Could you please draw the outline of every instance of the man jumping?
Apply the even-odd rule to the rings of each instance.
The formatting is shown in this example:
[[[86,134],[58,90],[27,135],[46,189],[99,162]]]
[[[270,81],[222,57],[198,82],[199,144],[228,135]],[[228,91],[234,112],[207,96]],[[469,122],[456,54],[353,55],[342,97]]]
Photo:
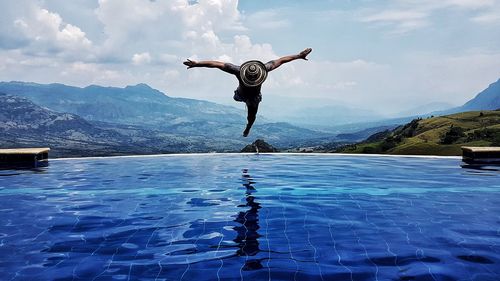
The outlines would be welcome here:
[[[269,61],[265,64],[257,60],[247,61],[240,66],[228,63],[217,61],[200,61],[198,62],[188,59],[182,63],[189,69],[195,67],[217,68],[228,73],[235,75],[239,82],[238,88],[234,91],[234,100],[241,102],[245,102],[247,106],[247,124],[243,133],[243,137],[247,137],[256,118],[259,104],[262,100],[261,89],[262,84],[267,77],[267,73],[277,68],[283,64],[298,59],[302,59],[307,60],[307,56],[312,50],[311,48],[307,48],[298,54],[282,57],[278,59]]]

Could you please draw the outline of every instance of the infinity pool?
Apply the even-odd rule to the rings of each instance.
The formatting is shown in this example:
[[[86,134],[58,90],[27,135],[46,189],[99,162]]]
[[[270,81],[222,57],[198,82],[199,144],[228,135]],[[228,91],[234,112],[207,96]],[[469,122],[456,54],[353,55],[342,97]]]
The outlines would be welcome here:
[[[367,157],[338,155],[216,155],[204,155],[52,160],[49,167],[37,170],[0,170],[0,280],[500,280],[500,171],[465,169],[458,158]]]

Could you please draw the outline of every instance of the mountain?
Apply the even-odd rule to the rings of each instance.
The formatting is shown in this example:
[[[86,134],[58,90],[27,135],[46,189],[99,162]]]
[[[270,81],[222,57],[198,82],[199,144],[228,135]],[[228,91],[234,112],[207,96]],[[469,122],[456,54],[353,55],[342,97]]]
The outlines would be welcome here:
[[[162,93],[144,84],[122,88],[93,86],[82,88],[58,84],[47,85],[21,82],[1,82],[0,91],[7,91],[0,103],[3,124],[11,124],[0,127],[0,132],[4,134],[0,139],[0,147],[43,146],[54,147],[52,155],[61,156],[76,156],[138,154],[181,152],[227,152],[238,151],[250,140],[240,136],[246,123],[246,112],[233,107],[220,105],[205,101],[169,97]],[[331,134],[305,129],[286,123],[270,123],[259,118],[252,129],[251,138],[264,138],[277,147],[291,147],[295,142],[314,138],[331,136]],[[50,125],[48,120],[58,120]]]
[[[144,129],[157,130],[185,137],[227,138],[241,143],[245,142],[240,137],[246,123],[246,112],[234,107],[221,105],[206,101],[181,98],[173,98],[144,84],[140,84],[123,88],[109,87],[103,87],[94,85],[83,88],[69,86],[61,84],[43,84],[20,82],[0,82],[0,92],[27,98],[37,104],[57,112],[66,112],[75,114],[91,122],[103,122],[119,124],[140,126]],[[252,137],[264,137],[276,145],[285,144],[296,139],[301,139],[326,136],[327,134],[305,129],[285,123],[268,123],[259,118],[251,132]]]
[[[486,89],[482,91],[473,98],[461,106],[442,111],[433,112],[428,115],[443,115],[456,113],[469,111],[488,110],[495,110],[500,109],[500,79],[495,82],[489,85]]]
[[[489,85],[489,87],[478,94],[472,99],[462,106],[453,108],[447,103],[431,103],[413,108],[399,113],[398,115],[407,117],[392,118],[390,119],[375,119],[375,121],[338,125],[323,128],[313,127],[319,129],[337,134],[332,145],[325,141],[317,142],[322,146],[328,146],[332,147],[340,142],[347,141],[360,141],[361,138],[366,138],[368,133],[381,132],[387,129],[393,128],[411,121],[411,120],[423,117],[430,117],[476,110],[495,110],[500,108],[500,79]],[[445,110],[435,111],[444,108],[450,108]]]
[[[61,84],[42,84],[19,82],[0,82],[0,92],[27,98],[37,104],[58,112],[70,112],[90,121],[100,121],[125,124],[133,124],[158,128],[184,123],[206,121],[223,121],[227,123],[241,123],[242,118],[246,118],[246,113],[236,108],[199,100],[180,98],[172,98],[144,84],[140,84],[123,88],[109,87],[104,87],[93,85],[83,88],[69,86]]]
[[[295,116],[289,116],[287,120],[295,124],[301,124],[305,125],[309,123],[318,122],[313,124],[309,124],[308,127],[320,131],[336,134],[336,136],[333,140],[335,145],[340,142],[349,141],[358,141],[362,138],[366,138],[368,133],[372,133],[384,127],[389,128],[404,124],[416,118],[445,115],[467,111],[480,110],[495,110],[500,108],[500,79],[499,79],[462,106],[453,108],[451,104],[442,102],[430,103],[409,109],[395,115],[404,117],[385,118],[378,114],[366,110],[354,109],[345,106],[333,107],[327,107],[317,110],[313,108],[308,112],[314,112],[307,116],[308,110],[304,109],[297,109],[298,114]],[[328,140],[322,139],[318,143],[319,146],[327,145],[331,147]],[[306,142],[311,146],[316,146],[310,141]]]
[[[419,155],[461,155],[461,146],[500,146],[500,110],[493,111],[472,111],[443,116],[424,119],[415,119],[408,123],[393,130],[387,130],[373,135],[363,142],[353,145],[348,145],[337,151],[339,152],[350,153],[371,153]]]
[[[39,106],[24,98],[0,93],[0,132],[0,148],[11,148],[41,146],[48,146],[52,148],[51,155],[55,157],[120,155],[129,154],[141,154],[208,151],[218,149],[217,145],[212,145],[203,138],[195,138],[187,139],[159,132],[150,131],[137,128],[113,125],[112,128],[99,127],[74,114],[68,113],[58,113]],[[230,141],[226,147],[234,149],[241,147],[241,142],[231,144]]]
[[[471,100],[466,103],[461,107],[460,106],[460,111],[485,110],[493,110],[500,109],[500,79],[495,82],[491,84],[484,90]]]

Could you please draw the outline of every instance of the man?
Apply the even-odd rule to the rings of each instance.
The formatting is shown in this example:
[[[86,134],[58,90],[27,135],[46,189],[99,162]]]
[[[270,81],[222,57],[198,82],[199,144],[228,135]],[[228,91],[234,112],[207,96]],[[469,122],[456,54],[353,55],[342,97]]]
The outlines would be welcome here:
[[[255,60],[246,62],[240,66],[229,63],[226,63],[218,61],[200,61],[198,62],[188,59],[182,63],[189,69],[195,67],[217,68],[228,73],[235,75],[239,82],[239,86],[234,92],[234,100],[241,102],[245,102],[247,106],[247,124],[243,133],[243,137],[247,137],[256,118],[259,104],[262,100],[261,91],[262,84],[267,77],[267,73],[277,68],[283,64],[298,59],[307,60],[307,56],[312,50],[311,48],[307,48],[298,54],[286,56],[275,60],[270,61],[265,64]]]

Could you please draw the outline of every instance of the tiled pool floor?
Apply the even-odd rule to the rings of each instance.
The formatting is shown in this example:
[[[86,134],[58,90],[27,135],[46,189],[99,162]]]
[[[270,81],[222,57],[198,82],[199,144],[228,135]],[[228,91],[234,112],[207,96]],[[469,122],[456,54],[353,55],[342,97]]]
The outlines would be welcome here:
[[[456,158],[427,158],[294,155],[195,155],[179,156],[57,160],[50,163],[49,167],[34,171],[0,171],[0,275],[2,280],[440,280],[500,280],[500,173],[496,171],[463,169]]]

